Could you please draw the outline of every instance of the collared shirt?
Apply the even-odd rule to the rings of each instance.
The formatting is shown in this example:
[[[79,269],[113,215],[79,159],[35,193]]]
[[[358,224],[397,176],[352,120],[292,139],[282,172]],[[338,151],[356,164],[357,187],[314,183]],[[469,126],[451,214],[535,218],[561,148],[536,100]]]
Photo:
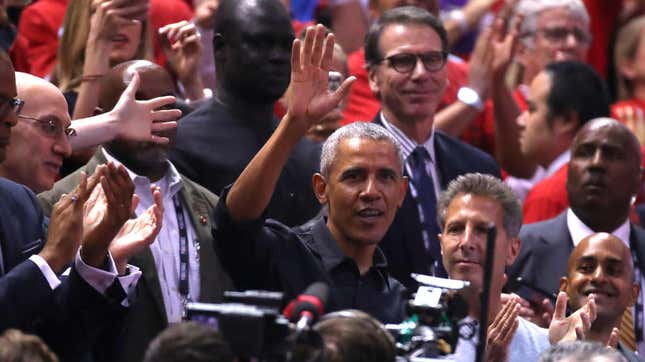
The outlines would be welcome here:
[[[183,186],[180,174],[168,160],[167,172],[160,180],[154,183],[161,189],[164,210],[163,217],[163,225],[159,234],[150,247],[154,259],[167,317],[169,323],[176,323],[181,321],[183,310],[183,301],[179,291],[179,231],[175,206],[172,198],[179,193]],[[189,295],[191,300],[195,301],[199,299],[200,288],[198,246],[194,228],[189,215],[182,200],[183,211],[188,239],[189,263]],[[124,165],[135,186],[135,192],[140,200],[134,213],[138,216],[145,212],[154,202],[150,189],[151,183],[147,177],[141,176],[133,172]],[[103,153],[107,160],[119,164],[120,162],[103,149]]]
[[[567,226],[575,248],[585,237],[595,233],[577,217],[570,207],[567,211]],[[617,229],[610,233],[621,240],[631,251],[630,242],[630,222],[628,218],[624,223],[620,225]],[[645,290],[645,281],[639,268],[636,264],[633,269],[636,274],[636,280],[640,280],[641,291]],[[638,352],[645,355],[645,341],[638,342]],[[642,295],[639,295],[640,300],[642,301]],[[644,324],[641,321],[641,326]],[[643,308],[645,311],[645,304]],[[635,250],[631,252],[636,252]]]
[[[567,150],[553,160],[546,169],[538,165],[532,177],[528,179],[518,178],[511,176],[507,177],[504,181],[515,193],[523,202],[531,188],[544,179],[552,175],[569,162],[571,155],[571,151]]]
[[[436,159],[436,155],[434,145],[434,124],[430,136],[423,144],[419,144],[415,141],[411,139],[402,131],[392,124],[388,122],[382,111],[380,114],[383,125],[400,145],[405,160],[405,167],[407,175],[413,175],[411,167],[411,159],[409,157],[416,147],[420,146],[426,149],[431,159],[425,161],[426,172],[431,175],[436,199],[438,200],[441,192],[441,187],[437,170]],[[421,234],[426,250],[430,250],[434,237],[424,230]],[[423,224],[426,222],[424,215],[423,205],[417,201],[417,206],[419,218],[419,222]],[[418,194],[414,182],[409,182],[408,185],[412,197],[416,200]],[[431,205],[428,207],[436,207],[436,205]],[[436,222],[434,219],[429,222]]]
[[[325,307],[325,312],[346,309],[358,309],[366,312],[385,323],[397,323],[403,321],[406,291],[402,284],[388,275],[386,259],[378,247],[374,251],[372,267],[362,275],[355,261],[344,254],[338,246],[327,226],[325,218],[319,218],[301,227],[291,228],[274,220],[261,218],[238,224],[232,220],[225,204],[228,188],[223,192],[219,202],[215,209],[215,219],[213,233],[221,260],[236,286],[241,289],[258,289],[280,291],[284,293],[286,301],[293,300],[310,285],[317,281],[325,281],[330,287],[329,301]]]

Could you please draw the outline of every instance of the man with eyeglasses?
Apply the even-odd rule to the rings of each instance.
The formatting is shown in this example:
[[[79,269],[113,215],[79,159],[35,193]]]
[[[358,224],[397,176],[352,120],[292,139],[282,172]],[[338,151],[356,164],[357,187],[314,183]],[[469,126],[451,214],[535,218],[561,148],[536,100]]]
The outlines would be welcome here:
[[[538,182],[551,173],[522,151],[518,136],[520,131],[516,120],[527,107],[528,86],[533,82],[536,76],[546,68],[549,63],[563,61],[572,61],[585,62],[591,42],[590,28],[590,19],[582,0],[522,0],[517,3],[513,22],[523,18],[514,35],[518,40],[515,52],[509,52],[522,67],[520,85],[513,91],[506,84],[505,79],[510,58],[505,66],[493,70],[492,97],[492,107],[487,107],[484,123],[484,128],[496,130],[494,135],[496,148],[496,155],[501,166],[510,174],[518,178],[506,180],[515,191],[524,196]],[[562,162],[569,161],[567,156]],[[585,87],[585,83],[577,86]]]
[[[156,99],[156,103],[136,104],[133,99],[123,102],[108,114],[78,120],[71,122],[66,101],[59,89],[45,80],[26,73],[15,72],[18,98],[4,103],[2,107],[12,107],[17,117],[17,122],[12,132],[11,143],[6,149],[6,156],[4,162],[0,163],[0,176],[29,187],[33,192],[38,193],[49,190],[58,178],[63,159],[71,154],[72,150],[96,145],[118,138],[153,140],[159,143],[168,143],[168,138],[149,133],[151,129],[157,131],[176,128],[175,120],[181,113],[177,110],[162,110],[145,113],[147,109],[155,109],[162,105],[174,102],[174,97],[162,97]],[[167,121],[152,124],[150,128],[138,126],[132,120],[152,122],[152,118]]]
[[[447,83],[446,68],[447,44],[446,33],[439,20],[425,10],[413,7],[400,7],[385,12],[371,28],[366,38],[365,54],[371,90],[380,98],[382,109],[373,121],[385,127],[400,144],[406,159],[405,172],[410,178],[410,189],[387,234],[380,244],[387,257],[392,275],[407,286],[414,286],[415,282],[409,277],[412,272],[446,277],[446,273],[442,266],[439,242],[437,238],[439,231],[436,219],[436,197],[456,176],[470,172],[478,172],[500,176],[500,171],[491,157],[434,129],[435,112],[444,92]]]

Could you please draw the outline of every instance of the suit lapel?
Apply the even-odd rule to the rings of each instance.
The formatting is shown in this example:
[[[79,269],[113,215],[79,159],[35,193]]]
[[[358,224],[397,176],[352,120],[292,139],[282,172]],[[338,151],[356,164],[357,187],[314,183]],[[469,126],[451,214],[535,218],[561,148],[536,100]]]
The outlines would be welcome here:
[[[632,252],[635,252],[637,257],[638,267],[643,275],[645,272],[645,230],[630,224],[630,244],[635,246],[636,250],[632,250]]]
[[[150,248],[145,248],[142,252],[131,258],[130,263],[137,266],[141,269],[144,280],[153,298],[154,304],[158,311],[158,315],[163,319],[163,325],[167,325],[167,316],[161,290],[155,262]]]

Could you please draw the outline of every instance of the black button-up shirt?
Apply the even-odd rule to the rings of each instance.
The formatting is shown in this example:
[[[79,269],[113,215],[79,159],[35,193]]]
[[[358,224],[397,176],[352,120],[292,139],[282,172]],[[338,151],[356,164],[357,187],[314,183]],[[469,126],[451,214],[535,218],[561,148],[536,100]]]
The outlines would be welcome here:
[[[213,232],[220,259],[239,289],[264,289],[284,292],[287,301],[295,298],[315,281],[324,281],[330,285],[330,297],[324,312],[346,309],[357,309],[368,313],[384,323],[397,323],[403,321],[406,291],[402,284],[388,275],[386,259],[380,249],[376,247],[372,267],[365,273],[361,275],[355,261],[343,254],[326,225],[326,220],[322,218],[303,227],[291,228],[271,219],[265,221],[263,218],[242,224],[237,224],[231,219],[225,204],[228,189],[223,194],[215,210],[215,224]]]

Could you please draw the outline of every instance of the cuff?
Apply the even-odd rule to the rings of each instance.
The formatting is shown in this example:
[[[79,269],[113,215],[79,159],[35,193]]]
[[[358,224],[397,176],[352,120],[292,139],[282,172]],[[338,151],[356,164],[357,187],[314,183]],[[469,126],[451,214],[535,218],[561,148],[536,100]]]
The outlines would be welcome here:
[[[133,298],[135,289],[138,281],[142,274],[141,270],[137,267],[132,265],[127,265],[126,275],[117,277],[118,280],[122,288],[126,293],[128,297],[124,299],[121,303],[123,306],[128,307],[130,302]]]
[[[93,267],[85,263],[80,256],[80,249],[77,253],[75,261],[75,266],[78,273],[85,281],[101,294],[104,295],[106,291],[114,281],[117,275],[116,267],[111,255],[108,254],[108,263],[106,263],[107,270],[105,270]]]
[[[31,256],[30,255],[29,259],[36,264],[46,279],[52,290],[56,289],[61,283],[61,282],[49,265],[41,256],[35,254]]]

